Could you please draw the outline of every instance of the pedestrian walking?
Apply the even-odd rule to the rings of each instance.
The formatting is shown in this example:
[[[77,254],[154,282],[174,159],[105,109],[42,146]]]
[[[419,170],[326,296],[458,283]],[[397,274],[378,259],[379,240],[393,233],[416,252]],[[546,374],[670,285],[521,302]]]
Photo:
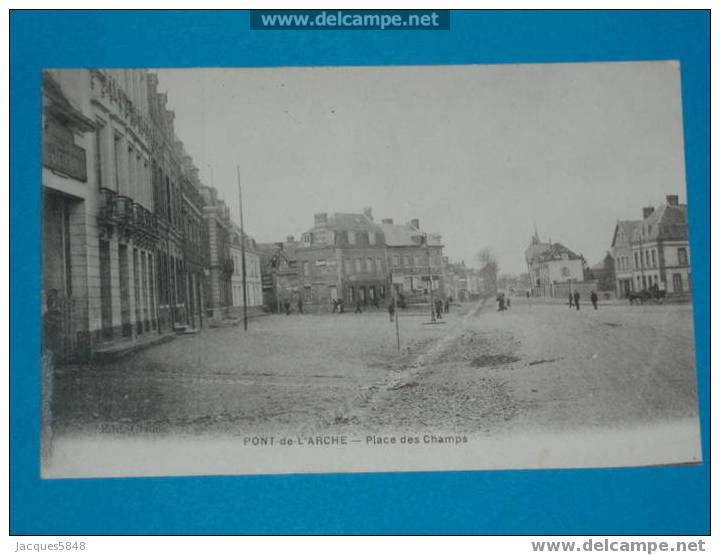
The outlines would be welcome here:
[[[390,322],[394,321],[395,310],[394,301],[393,303],[392,299],[388,305],[388,310]]]
[[[338,303],[339,311],[340,313],[344,313],[344,303],[343,299],[338,299]]]
[[[362,303],[359,298],[356,302],[356,305],[355,314],[360,313],[362,313]]]
[[[508,296],[506,301],[506,305],[507,309],[510,309],[511,304],[511,300],[510,296]]]
[[[338,310],[338,304],[339,304],[337,299],[332,299],[333,309],[332,308],[332,313],[336,313]]]
[[[303,303],[302,299],[298,299],[297,305],[298,311],[299,314],[303,314]]]
[[[591,293],[590,299],[594,309],[597,310],[598,306],[598,297],[597,292],[593,290]]]
[[[291,306],[290,301],[286,299],[284,302],[284,306],[286,314],[286,315],[290,315],[291,311]]]
[[[576,290],[573,296],[576,309],[576,310],[580,310],[579,302],[580,298],[580,293],[577,291]]]
[[[442,318],[443,306],[442,300],[438,299],[435,301],[435,305],[436,319],[440,319]]]
[[[569,293],[569,308],[572,309],[574,305],[574,302],[573,293],[571,290]]]
[[[444,305],[444,311],[445,313],[449,313],[450,306],[450,302],[449,299],[446,299]]]

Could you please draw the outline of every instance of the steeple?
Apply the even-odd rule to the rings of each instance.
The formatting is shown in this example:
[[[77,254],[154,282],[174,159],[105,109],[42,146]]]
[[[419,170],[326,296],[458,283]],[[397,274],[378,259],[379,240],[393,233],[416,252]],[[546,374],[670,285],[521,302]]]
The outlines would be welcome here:
[[[535,245],[540,243],[540,239],[538,233],[536,224],[534,221],[533,225],[534,229],[534,234],[532,238],[532,244],[534,244]]]

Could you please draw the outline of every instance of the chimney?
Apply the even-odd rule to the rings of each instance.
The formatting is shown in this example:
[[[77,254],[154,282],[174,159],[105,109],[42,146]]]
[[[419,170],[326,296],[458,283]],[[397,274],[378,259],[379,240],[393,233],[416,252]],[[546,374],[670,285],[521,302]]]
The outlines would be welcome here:
[[[286,242],[291,243],[295,242],[293,241],[295,240],[293,235],[287,235],[286,238]]]
[[[383,220],[382,218],[382,223],[385,224],[393,224],[393,219],[391,218],[384,218]]]
[[[316,213],[314,216],[315,225],[318,226],[322,225],[326,225],[328,220],[328,216],[326,212],[322,212],[324,213]]]
[[[412,219],[410,223],[414,228],[419,229],[419,219],[417,218],[413,219]]]
[[[679,202],[679,198],[678,195],[667,195],[666,198],[667,204],[670,206],[678,206]]]
[[[371,222],[372,220],[373,222],[372,209],[371,207],[366,207],[363,209],[363,213],[367,219],[368,218]]]
[[[645,219],[649,217],[654,211],[654,207],[652,206],[645,206],[647,207],[643,207],[642,211],[643,215],[643,219]]]

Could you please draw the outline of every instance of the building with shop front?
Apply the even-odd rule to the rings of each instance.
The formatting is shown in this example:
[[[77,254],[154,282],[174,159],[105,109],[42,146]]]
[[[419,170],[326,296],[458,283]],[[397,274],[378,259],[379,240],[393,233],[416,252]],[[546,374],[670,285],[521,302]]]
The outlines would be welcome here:
[[[359,303],[364,306],[383,303],[387,294],[388,279],[385,246],[382,230],[373,220],[372,213],[369,208],[362,213],[317,213],[314,217],[314,226],[302,234],[301,239],[295,250],[299,287],[295,300],[300,297],[308,310],[323,310],[332,309],[334,300],[342,299],[346,307]]]
[[[396,292],[408,302],[428,302],[430,298],[430,284],[432,284],[432,294],[445,298],[445,274],[442,251],[442,237],[436,233],[428,233],[421,230],[419,220],[414,219],[404,224],[395,224],[392,219],[383,219],[379,227],[383,232],[387,249],[388,268],[391,275],[391,281]]]
[[[43,76],[43,330],[43,345],[56,353],[58,359],[87,358],[117,345],[151,339],[161,333],[172,333],[176,323],[189,319],[185,250],[189,240],[197,251],[204,251],[202,233],[191,236],[185,227],[188,208],[197,213],[198,198],[183,180],[182,149],[175,136],[170,112],[165,109],[165,95],[157,94],[155,77],[144,70],[48,70]],[[198,269],[203,265],[202,257],[196,260]]]
[[[268,243],[256,243],[259,255],[263,301],[263,305],[268,312],[282,312],[285,301],[289,303],[300,298],[300,285],[296,252],[298,244],[292,236],[288,236],[286,242]]]

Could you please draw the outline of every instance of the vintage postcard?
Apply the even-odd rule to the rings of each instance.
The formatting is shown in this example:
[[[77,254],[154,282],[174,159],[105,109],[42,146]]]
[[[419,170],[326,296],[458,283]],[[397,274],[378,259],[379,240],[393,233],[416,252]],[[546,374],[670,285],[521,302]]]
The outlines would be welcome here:
[[[44,478],[554,468],[692,464],[702,461],[698,413],[680,79],[682,70],[676,61],[531,65],[148,69],[46,69],[42,81],[42,470]]]

